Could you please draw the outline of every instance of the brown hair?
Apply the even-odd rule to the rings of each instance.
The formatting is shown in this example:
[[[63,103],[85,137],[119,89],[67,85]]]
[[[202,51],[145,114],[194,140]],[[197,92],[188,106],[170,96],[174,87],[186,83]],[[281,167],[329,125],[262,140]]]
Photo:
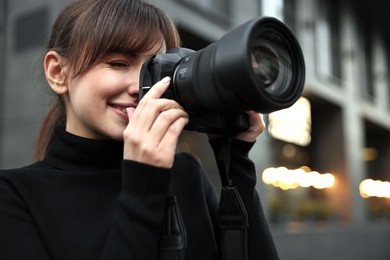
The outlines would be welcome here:
[[[152,5],[141,0],[76,0],[64,9],[59,15],[54,23],[46,51],[55,51],[65,58],[70,71],[73,77],[83,74],[96,64],[102,57],[113,52],[122,52],[134,55],[144,53],[152,49],[156,43],[164,39],[167,49],[178,47],[180,42],[177,30],[172,21],[163,11]],[[46,154],[47,147],[52,139],[54,129],[58,126],[65,126],[66,122],[65,105],[59,95],[49,109],[43,120],[36,142],[34,156],[34,161],[42,160]]]

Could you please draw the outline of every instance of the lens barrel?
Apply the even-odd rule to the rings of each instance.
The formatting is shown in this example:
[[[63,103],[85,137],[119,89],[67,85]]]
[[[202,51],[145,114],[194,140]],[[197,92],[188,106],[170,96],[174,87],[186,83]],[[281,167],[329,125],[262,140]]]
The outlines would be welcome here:
[[[303,89],[305,77],[305,67],[303,55],[299,44],[294,35],[286,25],[275,18],[269,17],[262,17],[250,21],[238,27],[215,42],[180,61],[174,74],[173,85],[179,103],[187,110],[193,113],[206,113],[210,111],[224,113],[231,111],[244,111],[253,110],[264,113],[268,113],[291,106],[301,95]]]
[[[201,132],[224,134],[230,134],[246,130],[250,126],[246,112],[252,110],[262,113],[268,113],[289,107],[297,101],[302,94],[305,78],[305,64],[301,48],[296,38],[287,26],[282,22],[272,17],[260,17],[243,24],[225,35],[219,40],[198,51],[184,48],[174,48],[150,58],[144,63],[141,70],[139,98],[141,99],[156,82],[169,75],[172,79],[171,84],[162,97],[175,100],[189,113],[190,119],[186,129]]]

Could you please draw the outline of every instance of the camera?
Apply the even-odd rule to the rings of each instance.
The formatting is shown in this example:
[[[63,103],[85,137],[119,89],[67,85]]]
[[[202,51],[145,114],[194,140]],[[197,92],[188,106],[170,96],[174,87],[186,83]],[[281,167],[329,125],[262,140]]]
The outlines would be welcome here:
[[[140,77],[139,99],[141,99],[153,85],[164,77],[168,76],[172,79],[167,91],[161,97],[176,100],[189,115],[189,122],[185,129],[194,131],[227,135],[246,130],[249,125],[246,111],[252,110],[262,113],[268,113],[289,107],[295,103],[302,94],[305,78],[305,65],[302,51],[298,42],[291,30],[284,23],[273,17],[258,17],[247,22],[227,33],[219,40],[198,51],[185,48],[175,48],[149,58],[142,66]]]

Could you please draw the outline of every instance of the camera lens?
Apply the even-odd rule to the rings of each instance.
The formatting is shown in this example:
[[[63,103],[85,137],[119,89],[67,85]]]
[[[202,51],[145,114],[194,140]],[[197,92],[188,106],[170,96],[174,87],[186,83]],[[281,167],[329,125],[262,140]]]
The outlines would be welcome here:
[[[158,54],[148,66],[150,70],[149,77],[158,79],[168,75],[172,77],[170,92],[171,96],[188,112],[193,115],[206,115],[212,113],[216,113],[229,116],[234,113],[244,113],[249,110],[253,110],[263,113],[268,113],[291,106],[300,96],[304,87],[305,75],[305,66],[302,52],[299,43],[291,31],[283,22],[271,17],[259,17],[241,25],[225,35],[219,40],[198,51],[187,52],[182,48],[174,49],[165,54]]]
[[[264,46],[254,46],[252,49],[251,55],[252,67],[256,75],[262,84],[266,87],[270,86],[276,79],[278,75],[279,71],[279,66],[277,57],[272,50]]]
[[[259,17],[241,25],[225,35],[218,41],[198,51],[181,48],[170,49],[166,54],[159,54],[146,62],[143,66],[140,83],[140,98],[144,95],[143,89],[147,89],[164,76],[172,76],[172,83],[168,90],[162,97],[174,99],[190,114],[190,128],[203,132],[216,132],[220,133],[241,131],[248,128],[248,121],[246,111],[251,110],[263,113],[268,113],[289,107],[297,101],[301,95],[304,86],[305,76],[305,65],[302,51],[297,40],[291,31],[283,22],[271,17]]]
[[[251,56],[252,66],[254,73],[258,79],[260,84],[264,89],[267,94],[272,95],[276,99],[280,99],[289,94],[291,90],[292,73],[292,63],[291,56],[286,52],[288,49],[276,36],[271,39],[264,39],[268,36],[267,34],[262,38],[255,42],[251,50]]]

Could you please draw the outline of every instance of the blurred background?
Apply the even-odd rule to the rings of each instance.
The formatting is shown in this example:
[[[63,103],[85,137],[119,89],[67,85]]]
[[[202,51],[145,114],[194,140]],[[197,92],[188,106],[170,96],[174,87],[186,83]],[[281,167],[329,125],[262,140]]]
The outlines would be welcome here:
[[[269,114],[266,118],[268,128],[258,141],[250,155],[256,165],[258,177],[258,189],[281,259],[338,259],[342,260],[349,259],[390,259],[390,164],[390,35],[389,18],[390,2],[385,0],[155,0],[149,0],[169,13],[180,30],[184,47],[198,50],[217,40],[231,29],[252,18],[259,16],[274,16],[284,21],[296,35],[302,47],[306,63],[306,83],[303,97],[291,108]],[[68,1],[62,0],[0,0],[0,168],[13,168],[31,163],[34,140],[41,119],[52,97],[42,75],[42,55],[51,25],[57,14]],[[204,135],[186,131],[181,137],[178,151],[190,151],[196,154],[210,173],[216,187],[220,187],[214,160]]]

